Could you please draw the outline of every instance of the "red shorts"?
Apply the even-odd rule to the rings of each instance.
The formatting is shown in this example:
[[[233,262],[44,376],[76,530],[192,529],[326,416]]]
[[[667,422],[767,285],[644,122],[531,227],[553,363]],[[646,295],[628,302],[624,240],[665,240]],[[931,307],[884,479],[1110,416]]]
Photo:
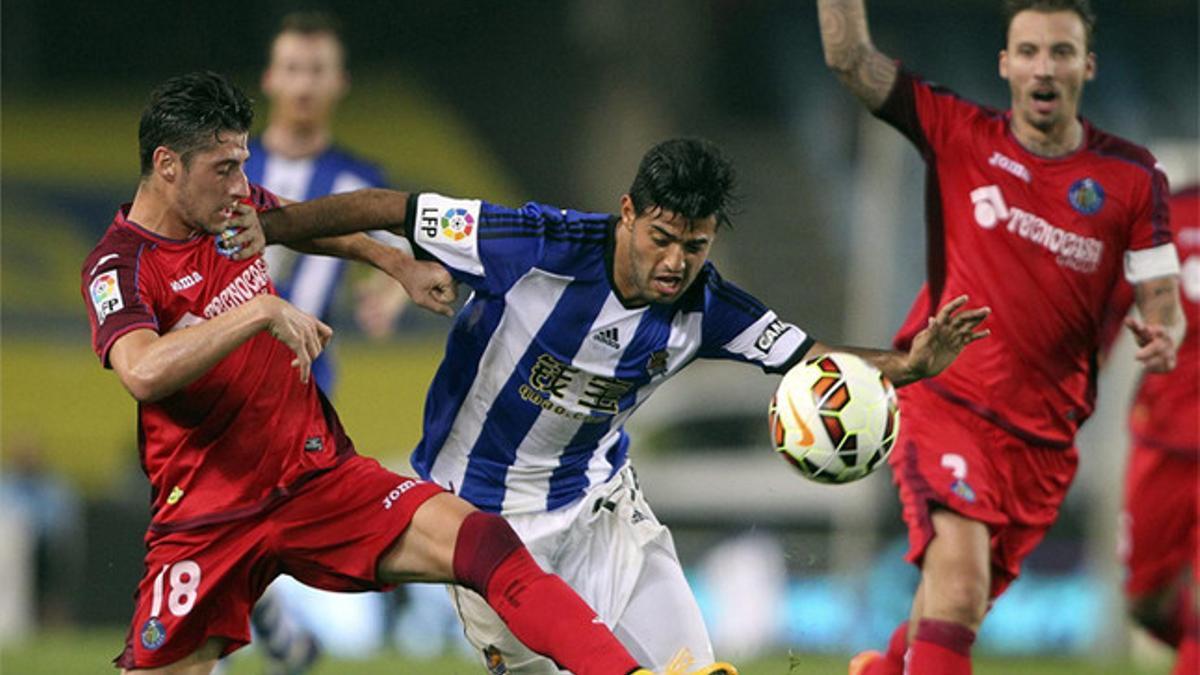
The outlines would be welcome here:
[[[1197,495],[1197,487],[1200,483],[1200,462],[1196,457],[1134,445],[1129,456],[1126,477],[1119,552],[1125,568],[1125,593],[1132,597],[1142,596],[1163,588],[1175,579],[1190,562],[1194,569],[1200,569],[1200,541],[1197,534],[1197,524],[1200,505]]]
[[[212,637],[227,640],[223,655],[250,643],[250,613],[254,604],[271,581],[284,572],[313,587],[336,591],[386,590],[376,575],[378,561],[406,529],[419,505],[443,491],[438,486],[390,472],[373,459],[355,456],[301,487],[296,494],[266,513],[249,518],[184,531],[147,535],[146,570],[135,595],[135,611],[123,653],[114,662],[122,668],[155,668],[169,665],[191,654]]]
[[[998,597],[1018,575],[1022,561],[1040,542],[1057,517],[1061,503],[1076,472],[1078,457],[1075,448],[1059,449],[1031,445],[963,407],[947,401],[919,383],[898,390],[902,412],[902,422],[896,447],[889,459],[909,533],[908,561],[919,565],[934,535],[930,507],[937,505],[987,525],[991,534],[992,598]]]

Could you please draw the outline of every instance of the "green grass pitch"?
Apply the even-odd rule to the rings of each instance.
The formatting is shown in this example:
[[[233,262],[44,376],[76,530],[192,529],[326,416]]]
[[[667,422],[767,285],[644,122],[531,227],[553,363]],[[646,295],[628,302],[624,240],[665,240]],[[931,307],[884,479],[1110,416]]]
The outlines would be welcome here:
[[[0,646],[0,673],[7,675],[70,675],[88,673],[115,673],[108,662],[119,650],[123,640],[123,630],[115,629],[43,633],[25,642]],[[323,659],[312,675],[487,675],[481,666],[457,659],[418,661],[394,652],[386,652],[361,660],[343,660]],[[974,671],[977,675],[1164,675],[1170,669],[1141,670],[1128,663],[1100,664],[1085,660],[1047,658],[1025,659],[1004,659],[982,656],[976,659]],[[848,656],[783,655],[736,664],[743,675],[845,675]],[[228,675],[257,675],[263,671],[261,657],[249,648],[236,654]]]

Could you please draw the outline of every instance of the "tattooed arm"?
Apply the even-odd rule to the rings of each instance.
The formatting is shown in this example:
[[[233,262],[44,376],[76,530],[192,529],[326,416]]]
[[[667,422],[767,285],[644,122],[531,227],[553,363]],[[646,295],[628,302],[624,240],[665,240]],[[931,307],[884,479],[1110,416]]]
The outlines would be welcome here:
[[[1141,319],[1129,317],[1124,322],[1134,335],[1138,348],[1135,356],[1149,372],[1166,372],[1175,368],[1176,352],[1186,332],[1186,320],[1180,306],[1177,275],[1142,282],[1134,285],[1135,300]]]
[[[864,0],[818,0],[818,11],[822,42],[826,63],[837,75],[846,87],[872,111],[877,110],[886,100],[897,77],[897,67],[894,61],[876,49],[871,40],[868,28]]]

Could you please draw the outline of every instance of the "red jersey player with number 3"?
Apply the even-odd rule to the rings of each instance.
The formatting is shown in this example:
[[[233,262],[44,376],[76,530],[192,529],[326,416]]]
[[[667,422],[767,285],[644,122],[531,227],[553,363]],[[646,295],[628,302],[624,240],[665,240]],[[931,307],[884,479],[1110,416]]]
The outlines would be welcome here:
[[[1121,275],[1135,287],[1141,319],[1129,323],[1140,346],[1137,356],[1149,371],[1170,371],[1185,323],[1178,306],[1178,262],[1168,226],[1166,180],[1148,151],[1098,129],[1077,115],[1082,88],[1095,74],[1096,62],[1090,46],[1094,17],[1086,0],[1008,0],[1007,42],[999,57],[999,74],[1010,85],[1011,109],[994,110],[970,102],[907,71],[873,47],[863,0],[818,0],[818,11],[826,62],[870,111],[912,140],[927,164],[928,278],[896,340],[901,349],[944,298],[964,293],[992,308],[992,337],[966,352],[941,375],[903,390],[904,425],[890,460],[909,531],[909,560],[922,568],[908,624],[897,627],[886,654],[867,652],[850,663],[853,674],[955,675],[971,672],[970,649],[990,603],[1017,577],[1021,563],[1052,525],[1077,467],[1074,433],[1094,408],[1094,364],[1104,312]]]
[[[249,610],[270,581],[283,572],[324,590],[380,590],[404,581],[455,582],[480,592],[525,644],[581,675],[644,673],[592,610],[558,578],[541,570],[504,519],[481,512],[432,484],[398,475],[355,452],[334,411],[309,376],[312,362],[332,335],[330,328],[277,296],[259,252],[264,241],[256,213],[279,205],[274,195],[248,183],[243,171],[253,110],[243,94],[217,74],[197,73],[169,80],[155,91],[139,125],[141,179],[132,204],[123,207],[82,268],[82,287],[96,352],[138,402],[138,436],[142,465],[152,485],[152,520],[146,535],[145,572],[136,592],[134,615],[124,650],[115,661],[126,672],[209,673],[218,658],[250,642]],[[399,279],[421,304],[444,309],[450,277],[441,267],[418,262],[361,234],[304,242],[304,250],[367,261]],[[222,236],[232,228],[244,229],[240,236]]]

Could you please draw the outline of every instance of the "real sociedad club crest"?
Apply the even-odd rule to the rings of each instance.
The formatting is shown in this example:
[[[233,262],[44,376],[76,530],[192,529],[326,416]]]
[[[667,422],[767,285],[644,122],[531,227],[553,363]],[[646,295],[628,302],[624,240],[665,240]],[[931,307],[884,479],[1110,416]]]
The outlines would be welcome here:
[[[649,358],[646,365],[647,371],[651,378],[665,374],[668,368],[668,352],[665,348],[652,353]]]
[[[1076,181],[1071,186],[1068,193],[1068,200],[1074,209],[1084,215],[1092,215],[1101,209],[1105,200],[1105,193],[1100,184],[1088,176]]]
[[[454,241],[459,241],[471,235],[475,222],[473,217],[465,208],[452,208],[445,212],[440,220],[443,235]]]
[[[167,636],[165,626],[155,617],[150,617],[143,625],[140,631],[140,638],[143,645],[147,650],[155,650],[162,646]]]

